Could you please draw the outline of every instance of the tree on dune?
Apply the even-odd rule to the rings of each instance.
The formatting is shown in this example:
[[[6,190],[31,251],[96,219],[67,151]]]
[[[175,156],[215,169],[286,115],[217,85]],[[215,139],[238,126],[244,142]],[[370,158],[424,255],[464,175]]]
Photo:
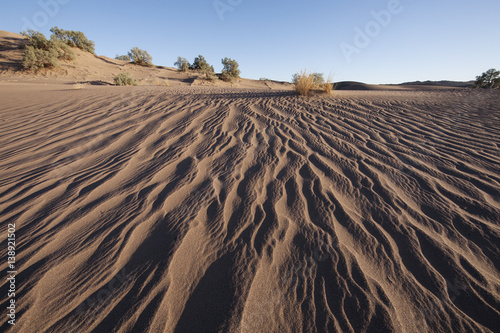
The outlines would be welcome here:
[[[500,71],[496,71],[498,70],[492,68],[485,72],[481,75],[476,77],[476,80],[474,86],[478,88],[500,88]]]

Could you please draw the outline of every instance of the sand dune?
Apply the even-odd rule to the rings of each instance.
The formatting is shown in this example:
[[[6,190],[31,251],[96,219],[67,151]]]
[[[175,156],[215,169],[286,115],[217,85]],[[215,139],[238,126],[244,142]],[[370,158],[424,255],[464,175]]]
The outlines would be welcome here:
[[[69,85],[8,84],[0,84],[0,193],[1,235],[6,235],[6,223],[16,223],[18,235],[19,289],[17,295],[18,324],[12,330],[3,315],[1,329],[13,332],[457,332],[497,332],[500,319],[500,117],[497,92],[459,91],[433,92],[397,91],[337,92],[335,97],[298,98],[287,91],[243,90],[197,87],[92,87],[73,91]],[[6,306],[7,281],[1,280],[2,307]]]
[[[430,82],[427,84],[414,84],[410,83],[406,84],[394,84],[390,85],[384,84],[367,84],[359,82],[349,81],[341,81],[334,84],[335,90],[358,90],[362,91],[373,90],[388,90],[392,91],[403,90],[412,90],[410,91],[421,90],[425,91],[434,90],[453,90],[462,89],[465,87],[455,86],[451,85],[454,82],[448,81],[444,81],[445,83],[441,84],[438,82]],[[450,85],[445,84],[446,82],[450,82]]]
[[[220,81],[213,83],[207,82],[202,74],[192,71],[188,73],[181,73],[175,68],[162,66],[146,67],[135,65],[127,61],[116,60],[105,56],[97,56],[76,48],[71,48],[75,54],[75,60],[69,61],[60,60],[58,68],[42,69],[36,73],[22,71],[22,61],[25,43],[25,39],[22,35],[0,30],[0,74],[3,82],[26,83],[38,83],[55,84],[66,83],[88,85],[114,85],[114,77],[123,72],[128,72],[137,80],[139,85],[146,86],[199,86],[234,87],[250,89],[285,90],[292,90],[291,84],[283,82],[271,81],[260,81],[245,79],[240,79],[233,84]]]

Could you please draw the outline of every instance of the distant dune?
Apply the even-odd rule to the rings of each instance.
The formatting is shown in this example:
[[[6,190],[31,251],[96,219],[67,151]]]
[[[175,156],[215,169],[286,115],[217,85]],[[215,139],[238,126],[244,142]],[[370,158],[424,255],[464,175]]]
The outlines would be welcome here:
[[[455,85],[449,81],[443,81],[439,84],[428,81],[425,83],[409,83],[386,85],[381,85],[367,84],[359,82],[349,81],[343,81],[335,83],[335,90],[358,90],[362,91],[371,90],[440,90],[447,89],[466,88],[466,85],[459,85],[457,82]],[[445,84],[445,82],[450,82],[450,85]]]
[[[402,83],[401,85],[414,85],[435,86],[453,87],[457,88],[469,88],[473,86],[474,82],[475,81],[466,81],[462,82],[458,81],[448,81],[445,80],[441,81],[419,81]]]
[[[236,84],[209,85],[195,74],[183,74],[169,68],[142,68],[111,59],[78,52],[77,61],[36,75],[16,71],[19,37],[3,35],[0,44],[0,233],[5,240],[9,223],[16,226],[16,326],[11,327],[2,311],[0,332],[499,332],[500,305],[500,92],[468,89],[391,89],[352,82],[337,85],[349,89],[305,98],[295,96],[287,83],[243,80]],[[140,80],[140,87],[110,87],[113,75],[127,69]],[[1,305],[6,312],[10,283],[3,275],[0,283]],[[0,249],[2,272],[7,272],[7,242]],[[167,79],[170,86],[155,83]]]

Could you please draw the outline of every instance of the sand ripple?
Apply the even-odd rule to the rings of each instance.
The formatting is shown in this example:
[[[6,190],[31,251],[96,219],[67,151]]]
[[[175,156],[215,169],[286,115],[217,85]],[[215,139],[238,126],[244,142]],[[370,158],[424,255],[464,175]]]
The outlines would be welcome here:
[[[500,319],[500,117],[498,93],[469,91],[421,92],[343,92],[333,98],[302,99],[283,92],[217,90],[201,88],[101,88],[88,90],[55,92],[29,88],[31,93],[0,93],[0,193],[1,235],[6,235],[6,223],[16,223],[18,231],[18,323],[12,332],[407,332],[497,332]],[[1,285],[2,307],[6,306],[7,283]],[[10,327],[3,316],[1,330]]]

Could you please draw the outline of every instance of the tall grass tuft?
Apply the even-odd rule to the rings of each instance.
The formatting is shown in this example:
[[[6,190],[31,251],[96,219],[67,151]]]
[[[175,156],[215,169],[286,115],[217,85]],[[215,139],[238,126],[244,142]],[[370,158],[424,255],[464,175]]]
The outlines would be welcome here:
[[[294,76],[294,89],[299,95],[303,96],[307,96],[310,94],[311,90],[315,88],[315,85],[314,74],[309,74],[306,70],[302,70]]]
[[[322,85],[322,90],[327,94],[331,94],[331,92],[333,88],[333,80],[331,74]]]

